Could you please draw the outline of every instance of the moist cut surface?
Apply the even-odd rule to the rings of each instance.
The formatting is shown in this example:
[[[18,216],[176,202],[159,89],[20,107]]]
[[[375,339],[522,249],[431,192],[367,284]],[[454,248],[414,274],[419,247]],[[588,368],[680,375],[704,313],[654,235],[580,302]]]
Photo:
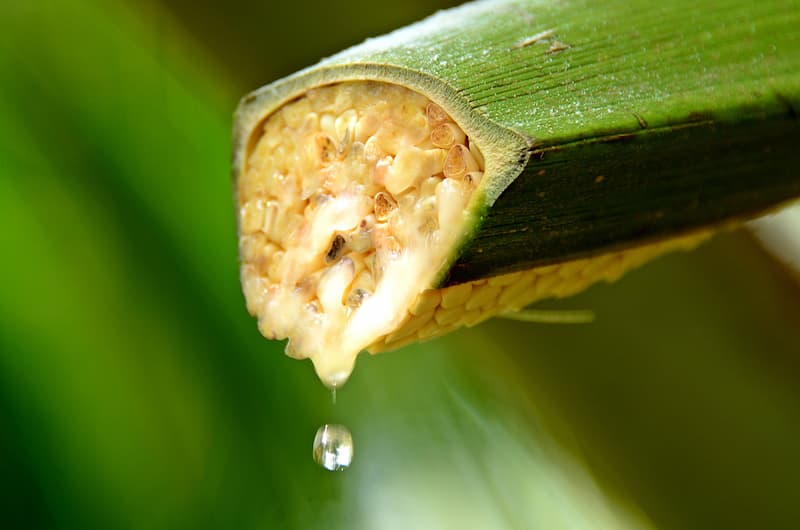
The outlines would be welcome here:
[[[385,347],[385,338],[397,330],[417,304],[420,293],[429,288],[464,233],[469,200],[484,175],[481,153],[443,110],[422,95],[397,85],[359,81],[323,87],[309,91],[272,114],[257,128],[237,188],[243,287],[249,312],[258,318],[260,332],[270,339],[287,339],[286,354],[299,358],[310,358],[323,382],[329,386],[341,385],[350,376],[357,353],[375,343]]]

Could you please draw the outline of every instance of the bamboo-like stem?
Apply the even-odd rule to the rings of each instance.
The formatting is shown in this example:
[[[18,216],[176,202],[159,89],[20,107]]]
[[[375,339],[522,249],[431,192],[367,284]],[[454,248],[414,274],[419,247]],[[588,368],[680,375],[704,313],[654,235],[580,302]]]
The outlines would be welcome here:
[[[366,42],[245,97],[236,115],[234,175],[240,171],[245,146],[265,116],[311,87],[342,81],[377,80],[401,84],[425,94],[453,116],[483,151],[487,169],[481,195],[475,198],[472,229],[441,281],[451,284],[609,251],[757,215],[800,194],[800,131],[796,110],[800,104],[800,15],[796,2],[721,0],[705,4],[684,0],[666,3],[515,0],[486,0],[439,13],[422,22]]]

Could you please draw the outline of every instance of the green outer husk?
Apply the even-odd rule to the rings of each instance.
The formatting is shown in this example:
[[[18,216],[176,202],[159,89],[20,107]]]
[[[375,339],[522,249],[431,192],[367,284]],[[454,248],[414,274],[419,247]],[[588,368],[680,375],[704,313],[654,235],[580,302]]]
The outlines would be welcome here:
[[[422,93],[444,108],[480,147],[486,159],[486,174],[480,192],[474,195],[465,243],[441,273],[442,283],[454,283],[627,246],[753,215],[800,194],[797,173],[792,169],[800,160],[790,145],[800,144],[795,108],[800,107],[800,13],[797,2],[720,0],[700,7],[696,1],[679,0],[661,6],[642,0],[596,4],[589,1],[487,0],[440,12],[421,22],[356,46],[244,97],[236,114],[233,175],[238,176],[248,144],[260,123],[277,108],[313,87],[344,81],[371,80],[397,83]],[[505,203],[534,203],[541,189],[556,190],[562,198],[570,197],[576,178],[560,180],[559,172],[540,173],[544,159],[558,152],[563,166],[575,174],[577,163],[594,165],[592,179],[608,170],[620,186],[608,186],[612,194],[627,189],[625,215],[610,217],[604,212],[612,195],[597,194],[579,204],[539,201],[534,208],[506,209]],[[652,186],[671,175],[654,172],[650,183],[637,171],[657,169],[670,162],[659,153],[680,153],[683,145],[696,154],[707,150],[716,156],[710,175],[681,164],[681,201],[674,200],[670,185]],[[549,246],[538,244],[552,217],[572,208],[590,208],[593,230],[580,237],[586,225],[586,212],[561,222],[562,240]],[[730,137],[738,147],[750,135],[753,156],[731,157]],[[737,186],[719,185],[720,175],[740,167]],[[520,47],[525,39],[551,29],[553,35],[543,41]],[[642,163],[621,168],[614,160],[636,156]],[[780,157],[772,157],[765,142],[777,142]],[[692,216],[682,216],[686,199],[695,205]],[[549,46],[557,40],[570,47],[550,53]],[[686,136],[686,128],[700,127],[704,134]],[[775,122],[782,136],[765,135]],[[760,167],[766,168],[771,179],[760,178]],[[657,189],[661,199],[654,202],[651,189]],[[502,194],[514,182],[514,195]],[[502,241],[510,233],[526,236]],[[710,176],[718,185],[705,187]]]

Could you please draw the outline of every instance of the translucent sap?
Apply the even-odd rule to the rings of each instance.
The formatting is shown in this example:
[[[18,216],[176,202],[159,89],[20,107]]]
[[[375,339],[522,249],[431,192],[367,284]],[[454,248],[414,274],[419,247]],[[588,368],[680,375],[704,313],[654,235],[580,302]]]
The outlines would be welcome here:
[[[331,424],[325,424],[319,428],[314,439],[313,450],[314,461],[329,471],[338,471],[343,470],[349,467],[352,461],[354,449],[352,436],[349,430],[343,425]]]

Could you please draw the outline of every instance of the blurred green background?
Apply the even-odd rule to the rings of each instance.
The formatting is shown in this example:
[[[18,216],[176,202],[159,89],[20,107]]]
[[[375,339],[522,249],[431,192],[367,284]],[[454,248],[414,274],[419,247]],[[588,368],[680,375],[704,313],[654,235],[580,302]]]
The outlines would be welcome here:
[[[547,307],[590,308],[599,315],[595,325],[551,326],[495,321],[425,344],[361,361],[335,406],[307,363],[285,358],[281,344],[263,340],[245,309],[238,282],[229,157],[231,115],[240,95],[363,39],[411,22],[449,4],[432,0],[408,0],[387,6],[363,0],[293,2],[209,1],[4,0],[0,5],[0,452],[0,528],[138,529],[377,528],[793,528],[800,516],[800,290],[791,275],[770,259],[746,233],[724,234],[694,253],[668,256],[611,284]],[[353,432],[356,450],[353,468],[331,475],[312,463],[311,445],[317,427],[326,422],[345,423]]]

